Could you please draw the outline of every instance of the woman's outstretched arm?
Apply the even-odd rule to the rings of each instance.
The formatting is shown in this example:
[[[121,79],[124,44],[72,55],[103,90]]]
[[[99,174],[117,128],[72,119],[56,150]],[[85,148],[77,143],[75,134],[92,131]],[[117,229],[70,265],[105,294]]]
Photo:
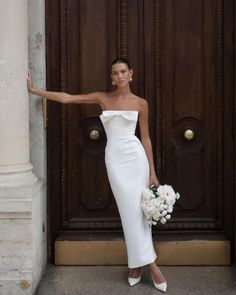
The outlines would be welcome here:
[[[150,170],[150,181],[149,185],[155,184],[157,187],[160,184],[158,179],[156,175],[154,164],[153,155],[152,145],[149,133],[149,121],[148,117],[149,113],[148,108],[148,102],[143,99],[140,103],[139,123],[140,130],[141,136],[141,141],[146,153],[148,159]]]
[[[28,74],[27,83],[28,91],[36,95],[47,98],[47,99],[55,101],[61,103],[65,104],[70,103],[82,103],[101,104],[102,97],[104,96],[104,92],[95,92],[87,94],[72,95],[64,92],[60,92],[48,91],[41,89],[36,88],[33,86],[32,79],[32,75],[30,70],[29,69]]]

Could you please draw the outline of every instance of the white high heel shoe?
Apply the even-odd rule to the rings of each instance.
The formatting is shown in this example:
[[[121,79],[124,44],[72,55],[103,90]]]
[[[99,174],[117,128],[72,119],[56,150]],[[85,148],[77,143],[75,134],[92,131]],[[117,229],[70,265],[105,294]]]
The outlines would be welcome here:
[[[153,275],[151,273],[151,275],[155,288],[159,290],[160,291],[164,292],[165,293],[167,289],[167,282],[165,282],[158,284],[154,281]]]
[[[138,278],[134,278],[128,277],[128,282],[130,286],[133,286],[137,284],[141,281],[141,276],[142,272],[141,270],[140,276]]]

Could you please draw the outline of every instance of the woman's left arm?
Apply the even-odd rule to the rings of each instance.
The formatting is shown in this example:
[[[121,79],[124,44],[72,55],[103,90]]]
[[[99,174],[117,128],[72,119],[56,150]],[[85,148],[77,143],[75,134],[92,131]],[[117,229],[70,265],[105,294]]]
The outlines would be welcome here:
[[[159,186],[159,181],[156,175],[154,164],[153,155],[152,145],[149,133],[149,111],[148,102],[142,98],[142,102],[140,104],[139,121],[139,125],[141,136],[141,141],[147,156],[149,164],[150,170],[150,180],[149,185],[155,184],[153,185]]]

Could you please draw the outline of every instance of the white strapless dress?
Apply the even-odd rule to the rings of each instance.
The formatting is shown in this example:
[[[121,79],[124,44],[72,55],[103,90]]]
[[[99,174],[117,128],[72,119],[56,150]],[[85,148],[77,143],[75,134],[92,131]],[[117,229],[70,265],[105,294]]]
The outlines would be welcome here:
[[[103,125],[107,136],[107,142],[105,150],[105,161],[109,182],[119,211],[127,250],[128,268],[134,268],[146,265],[155,261],[157,256],[154,247],[152,237],[152,228],[145,219],[140,203],[143,189],[149,185],[149,163],[143,146],[135,134],[136,125],[138,120],[138,111],[106,110],[100,116]]]

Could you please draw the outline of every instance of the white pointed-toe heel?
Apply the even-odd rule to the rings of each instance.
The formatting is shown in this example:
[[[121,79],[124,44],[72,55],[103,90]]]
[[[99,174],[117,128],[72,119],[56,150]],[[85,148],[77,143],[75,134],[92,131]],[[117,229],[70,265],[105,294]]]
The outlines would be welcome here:
[[[141,281],[141,272],[140,275],[138,278],[134,278],[128,277],[128,282],[130,286],[133,286],[137,284]]]
[[[167,283],[165,282],[158,284],[154,281],[153,275],[151,273],[151,275],[155,288],[159,290],[160,291],[165,293],[167,289]]]

